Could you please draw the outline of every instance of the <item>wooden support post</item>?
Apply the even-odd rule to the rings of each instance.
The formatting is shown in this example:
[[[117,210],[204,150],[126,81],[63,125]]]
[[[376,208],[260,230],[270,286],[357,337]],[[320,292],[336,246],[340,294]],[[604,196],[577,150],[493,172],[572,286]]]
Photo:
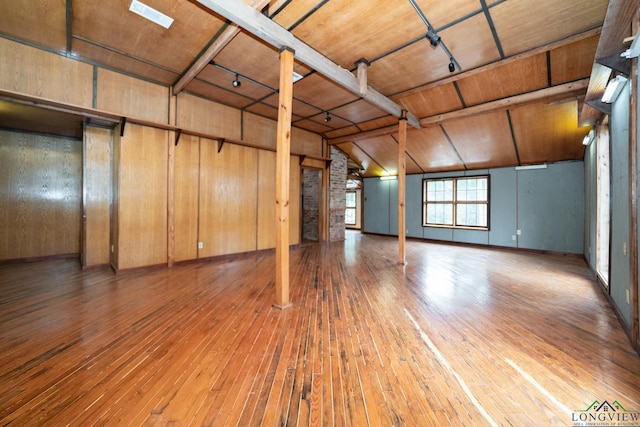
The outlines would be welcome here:
[[[399,251],[399,264],[404,265],[405,263],[405,242],[406,238],[405,217],[406,168],[406,151],[407,129],[407,121],[403,114],[403,117],[399,122],[398,160],[398,229]]]
[[[358,60],[355,64],[357,68],[357,77],[359,84],[359,91],[361,95],[365,95],[368,90],[368,82],[367,73],[370,63],[363,58]]]
[[[170,268],[174,266],[175,262],[175,156],[177,141],[179,140],[180,132],[176,132],[173,142],[171,139],[171,132],[167,132],[168,136],[168,151],[167,174],[167,266]]]
[[[287,48],[283,48],[280,53],[279,109],[278,113],[276,159],[276,307],[283,309],[290,306],[289,293],[289,212],[290,162],[291,127],[293,91],[293,74],[294,52]]]

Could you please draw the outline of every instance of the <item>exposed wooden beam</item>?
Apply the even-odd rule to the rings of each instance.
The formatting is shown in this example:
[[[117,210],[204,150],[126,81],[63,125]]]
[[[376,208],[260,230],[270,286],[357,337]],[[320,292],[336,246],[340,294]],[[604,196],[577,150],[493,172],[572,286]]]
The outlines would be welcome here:
[[[612,71],[609,67],[596,63],[594,63],[591,74],[584,105],[581,110],[579,117],[579,123],[582,125],[589,125],[593,126],[600,119],[603,114],[610,114],[611,108],[610,104],[601,103],[601,99],[611,75]]]
[[[585,78],[580,80],[530,92],[482,104],[447,113],[437,115],[421,119],[421,124],[424,126],[431,124],[443,122],[447,120],[455,119],[500,110],[522,105],[538,102],[547,98],[565,94],[569,92],[586,89],[588,85],[589,79]]]
[[[291,128],[293,97],[293,77],[294,51],[287,49],[282,49],[280,56],[280,76],[279,105],[277,129],[276,156],[276,306],[283,309],[290,305],[289,294],[289,213],[290,162]]]
[[[620,61],[620,54],[624,49],[625,38],[631,33],[631,19],[636,12],[637,0],[610,1],[609,3],[596,53],[595,62],[592,69],[590,81],[585,101],[579,116],[579,124],[584,125],[594,125],[603,115],[610,113],[610,105],[604,104],[600,101],[613,68],[620,68],[607,59],[616,58],[616,61]]]
[[[368,73],[369,62],[364,59],[361,59],[356,62],[357,72],[357,77],[359,84],[359,90],[361,95],[367,94],[368,86],[368,76],[367,71]]]
[[[360,94],[360,84],[357,78],[348,70],[341,67],[299,39],[275,22],[260,13],[240,0],[197,0],[199,3],[233,22],[268,43],[278,48],[288,47],[294,50],[296,54],[296,59],[310,67],[351,92],[360,96],[379,108],[399,118],[403,116],[403,108],[387,97],[369,86],[364,94]],[[407,118],[410,124],[416,128],[420,128],[420,122],[415,115],[408,113]]]
[[[241,30],[236,24],[230,24],[196,60],[172,87],[172,92],[175,96],[182,91],[222,50]],[[255,9],[260,10],[269,4],[269,0],[249,0],[248,4]]]
[[[346,135],[339,137],[331,139],[327,141],[329,145],[334,145],[361,140],[367,139],[375,137],[394,134],[398,132],[398,125],[393,125],[357,133]]]
[[[449,120],[476,115],[542,101],[549,98],[553,98],[573,92],[577,92],[585,89],[590,79],[586,78],[580,80],[505,98],[490,102],[442,114],[427,117],[420,120],[422,126],[439,123]],[[394,125],[368,131],[339,137],[327,140],[329,145],[333,145],[361,140],[384,135],[393,134],[398,132],[398,125]]]
[[[638,4],[637,0],[618,0],[609,2],[603,26],[602,32],[596,52],[596,61],[602,60],[617,54],[618,55],[624,50],[623,45],[624,39],[631,35],[631,20],[635,14]]]

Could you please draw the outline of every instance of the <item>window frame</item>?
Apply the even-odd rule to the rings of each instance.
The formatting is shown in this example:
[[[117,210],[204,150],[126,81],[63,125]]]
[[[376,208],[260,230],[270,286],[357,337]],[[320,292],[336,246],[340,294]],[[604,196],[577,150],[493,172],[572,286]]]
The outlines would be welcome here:
[[[454,177],[430,178],[424,178],[422,191],[423,195],[422,208],[422,227],[428,227],[488,231],[490,230],[490,174],[478,175]],[[461,201],[457,200],[458,181],[469,180],[474,179],[486,179],[487,183],[487,196],[486,201]],[[486,205],[487,218],[487,222],[486,226],[457,225],[457,209],[458,205],[482,205]],[[452,181],[453,188],[452,201],[427,201],[427,187],[429,182],[435,182],[438,181]],[[452,224],[436,224],[427,222],[427,206],[430,204],[436,204],[451,205],[452,209]]]
[[[347,190],[345,194],[345,226],[356,226],[358,222],[357,215],[357,211],[358,199],[356,190]],[[347,213],[346,215],[347,210],[353,210],[354,212],[355,223],[348,223],[346,219],[347,217]],[[346,203],[347,196],[350,192],[354,194],[355,203],[354,201],[354,206],[347,206],[347,201]]]

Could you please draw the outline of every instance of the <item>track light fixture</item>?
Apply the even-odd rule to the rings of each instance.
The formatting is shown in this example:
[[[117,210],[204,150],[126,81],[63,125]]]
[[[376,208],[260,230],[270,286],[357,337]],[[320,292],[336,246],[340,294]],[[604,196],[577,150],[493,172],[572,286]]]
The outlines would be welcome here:
[[[241,85],[241,83],[239,79],[239,75],[237,74],[236,73],[235,79],[232,83],[233,87],[240,87]]]
[[[429,29],[426,35],[426,37],[429,41],[432,46],[435,47],[439,45],[441,41],[441,37],[433,30]]]
[[[460,72],[462,69],[459,64],[455,60],[451,52],[447,48],[444,42],[442,42],[441,38],[436,32],[431,24],[428,20],[424,13],[420,8],[416,0],[408,0],[411,4],[419,16],[426,26],[428,30],[425,37],[430,43],[432,47],[440,46],[444,50],[445,54],[449,57],[450,61],[448,68],[451,73],[455,72],[457,68]]]
[[[326,112],[326,118],[325,116],[324,120],[326,123],[330,122],[332,118],[329,113],[330,112]]]

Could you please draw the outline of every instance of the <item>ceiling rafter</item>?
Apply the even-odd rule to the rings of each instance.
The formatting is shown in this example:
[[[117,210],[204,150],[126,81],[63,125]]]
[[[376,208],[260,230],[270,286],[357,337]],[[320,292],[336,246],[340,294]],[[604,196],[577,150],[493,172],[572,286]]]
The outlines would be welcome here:
[[[545,99],[583,90],[588,86],[589,80],[587,77],[576,81],[534,91],[501,99],[446,113],[425,117],[420,120],[422,126],[440,123],[449,120],[472,116],[523,105],[538,102]],[[337,138],[329,139],[328,143],[332,145],[366,139],[387,134],[392,134],[398,131],[398,125],[393,125],[369,131],[343,136]]]
[[[466,117],[490,112],[537,102],[552,97],[584,89],[588,86],[589,78],[585,78],[576,81],[538,90],[493,101],[478,105],[447,113],[440,114],[421,119],[421,123],[424,127],[429,124],[439,123],[448,120]]]
[[[399,118],[403,117],[404,109],[393,101],[369,86],[365,94],[360,94],[360,87],[358,79],[348,70],[341,67],[302,41],[273,21],[241,1],[235,0],[198,0],[199,3],[235,23],[246,30],[275,47],[280,48],[287,47],[295,51],[295,58],[350,91],[362,97],[379,108]],[[417,117],[409,112],[407,116],[409,124],[416,128],[420,128],[420,123]]]
[[[177,82],[173,85],[172,90],[173,95],[177,95],[205,68],[240,31],[240,28],[234,24],[230,24],[198,58],[194,62],[183,74]],[[261,9],[265,7],[269,4],[269,0],[250,0],[249,5],[256,9]]]

